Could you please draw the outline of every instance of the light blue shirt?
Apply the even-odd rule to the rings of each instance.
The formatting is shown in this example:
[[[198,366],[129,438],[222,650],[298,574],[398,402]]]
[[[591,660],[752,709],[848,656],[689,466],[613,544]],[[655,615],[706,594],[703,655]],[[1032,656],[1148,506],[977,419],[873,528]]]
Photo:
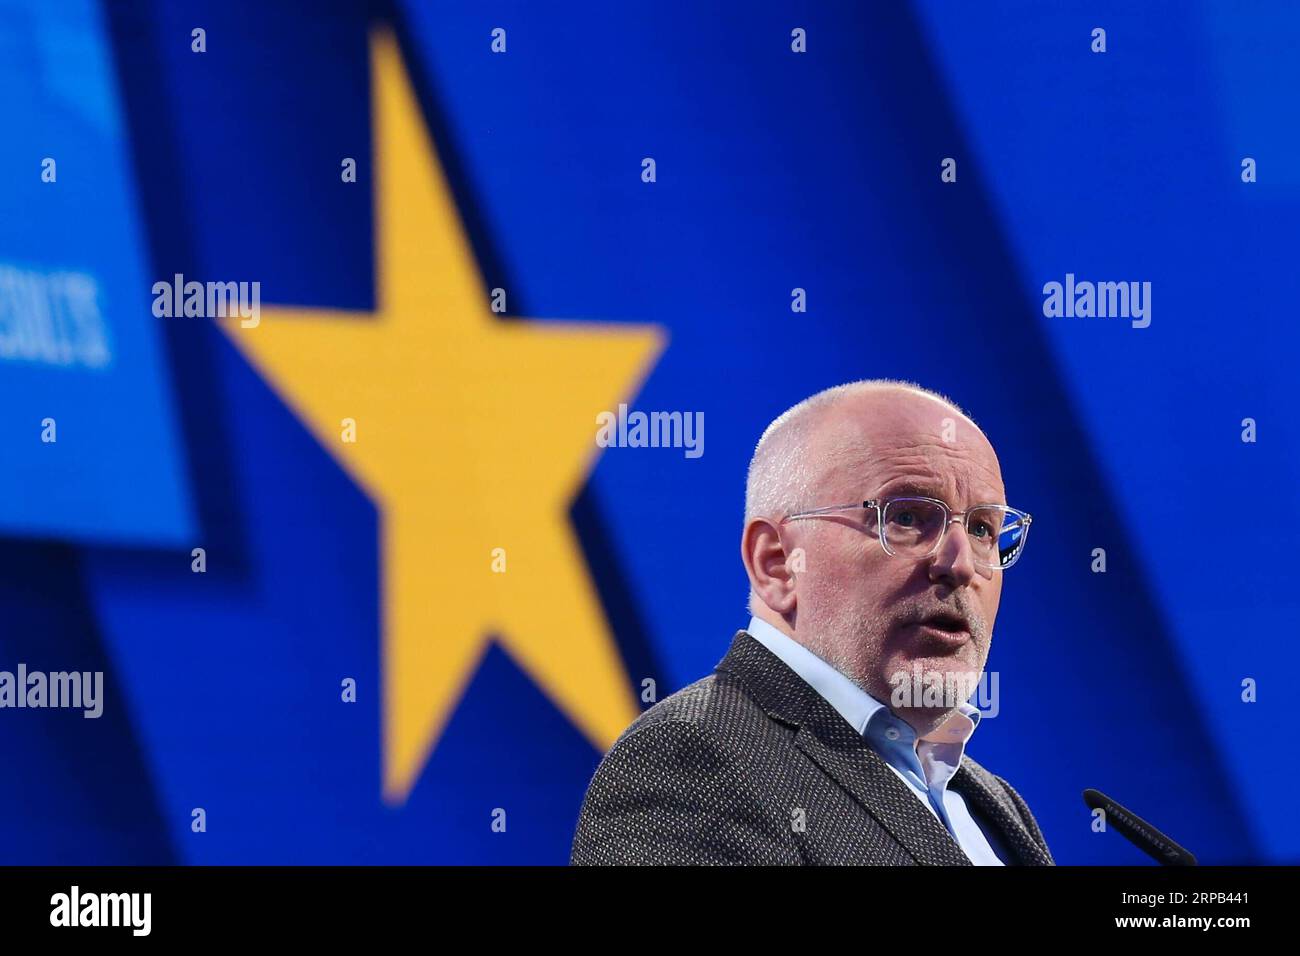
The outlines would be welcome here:
[[[948,783],[959,768],[965,748],[979,721],[979,710],[965,701],[943,724],[918,741],[914,729],[837,669],[768,623],[754,616],[746,631],[773,653],[830,703],[882,758],[955,839],[970,860],[977,865],[1004,865],[981,827],[971,815],[961,794],[948,788]]]

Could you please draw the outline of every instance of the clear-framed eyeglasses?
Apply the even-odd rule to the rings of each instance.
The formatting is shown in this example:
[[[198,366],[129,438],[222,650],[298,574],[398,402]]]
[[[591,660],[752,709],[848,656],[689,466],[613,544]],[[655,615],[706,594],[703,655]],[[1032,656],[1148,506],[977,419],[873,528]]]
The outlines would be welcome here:
[[[914,560],[926,559],[938,552],[948,527],[955,522],[960,523],[966,531],[972,550],[974,564],[986,570],[1003,571],[1015,564],[1023,551],[1032,518],[1030,514],[1004,505],[994,504],[975,505],[963,512],[953,513],[947,504],[938,499],[916,496],[867,499],[861,503],[826,507],[787,515],[781,521],[809,518],[856,510],[865,510],[868,529],[877,532],[882,549],[889,555]]]

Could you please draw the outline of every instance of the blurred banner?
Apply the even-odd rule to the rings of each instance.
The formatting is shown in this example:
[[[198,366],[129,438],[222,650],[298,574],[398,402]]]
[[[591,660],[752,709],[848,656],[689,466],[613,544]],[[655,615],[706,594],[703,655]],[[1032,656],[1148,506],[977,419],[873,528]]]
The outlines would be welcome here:
[[[585,785],[602,753],[643,708],[710,672],[748,616],[738,545],[748,455],[770,419],[820,388],[864,377],[909,378],[967,407],[998,450],[1010,499],[1034,513],[1034,542],[1006,584],[989,662],[999,694],[970,751],[1025,795],[1059,863],[1144,863],[1138,850],[1095,829],[1078,793],[1095,786],[1151,819],[1208,863],[1300,863],[1300,821],[1278,797],[1297,785],[1282,705],[1299,663],[1290,529],[1300,509],[1300,436],[1293,408],[1300,129],[1292,120],[1300,10],[1288,4],[768,3],[696,4],[0,0],[0,744],[0,864],[565,863]]]

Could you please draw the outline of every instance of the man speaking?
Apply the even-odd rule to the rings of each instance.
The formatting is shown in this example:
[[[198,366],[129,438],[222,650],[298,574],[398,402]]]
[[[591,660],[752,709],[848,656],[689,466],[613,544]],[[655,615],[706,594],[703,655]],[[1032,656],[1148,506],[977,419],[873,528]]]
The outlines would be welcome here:
[[[981,716],[968,699],[986,664],[1004,576],[1024,551],[1031,516],[1007,505],[998,458],[981,430],[949,399],[909,383],[869,380],[828,389],[789,409],[766,429],[749,464],[741,554],[750,582],[751,623],[735,637],[715,672],[651,707],[626,730],[600,764],[586,794],[572,850],[574,864],[799,864],[1052,865],[1052,857],[1028,806],[1006,781],[983,768],[964,752]]]

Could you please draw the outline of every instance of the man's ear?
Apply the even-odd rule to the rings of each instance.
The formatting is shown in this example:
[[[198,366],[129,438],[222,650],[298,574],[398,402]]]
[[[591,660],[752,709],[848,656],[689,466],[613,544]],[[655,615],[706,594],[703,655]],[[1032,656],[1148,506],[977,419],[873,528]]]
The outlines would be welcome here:
[[[778,525],[769,519],[757,517],[747,522],[742,537],[741,547],[742,557],[754,593],[772,610],[784,616],[793,612],[796,606],[795,567],[781,539]]]

